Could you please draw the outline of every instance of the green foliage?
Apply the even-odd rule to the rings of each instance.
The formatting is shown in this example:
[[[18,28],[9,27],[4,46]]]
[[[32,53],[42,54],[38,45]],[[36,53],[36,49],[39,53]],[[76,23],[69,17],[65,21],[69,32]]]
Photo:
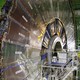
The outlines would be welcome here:
[[[0,0],[0,11],[1,13],[1,8],[2,8],[6,1],[7,0]]]
[[[80,59],[80,52],[78,52],[78,56]]]
[[[76,35],[77,39],[76,38],[77,41],[77,46],[80,46],[80,16],[79,15],[75,15],[75,21],[77,28],[77,37]]]
[[[72,0],[72,6],[74,10],[79,10],[80,8],[80,0]]]

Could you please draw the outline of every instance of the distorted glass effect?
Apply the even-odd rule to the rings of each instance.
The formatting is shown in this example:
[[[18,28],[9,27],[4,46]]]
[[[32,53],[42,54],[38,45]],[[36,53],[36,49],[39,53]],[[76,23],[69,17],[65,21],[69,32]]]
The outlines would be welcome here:
[[[3,53],[3,60],[4,64],[3,68],[1,72],[5,73],[4,74],[4,78],[7,80],[40,80],[40,69],[38,65],[39,63],[40,65],[40,52],[44,35],[46,30],[47,25],[53,21],[54,21],[55,18],[59,18],[62,22],[64,24],[64,28],[67,29],[66,31],[68,31],[68,29],[66,26],[69,24],[67,23],[72,23],[72,19],[71,19],[72,17],[69,5],[68,0],[34,0],[7,0],[6,3],[2,9],[2,14],[5,18],[6,16],[6,20],[3,20],[1,24],[5,24],[4,28],[6,29],[4,34],[3,37],[3,43],[2,47]],[[73,39],[71,37],[70,39],[74,40],[74,36]],[[68,32],[66,32],[67,34],[68,36]],[[73,33],[72,31],[71,35]],[[74,24],[70,24],[72,25]]]

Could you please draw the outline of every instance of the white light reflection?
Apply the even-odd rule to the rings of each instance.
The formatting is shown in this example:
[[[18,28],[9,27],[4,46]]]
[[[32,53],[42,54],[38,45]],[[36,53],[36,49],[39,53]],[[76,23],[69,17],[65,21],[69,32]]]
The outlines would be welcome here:
[[[28,21],[23,14],[22,18],[27,22],[28,22]]]
[[[25,38],[25,35],[21,33],[19,33],[20,36],[24,38]]]
[[[33,8],[30,2],[28,2],[29,5],[32,10]]]

